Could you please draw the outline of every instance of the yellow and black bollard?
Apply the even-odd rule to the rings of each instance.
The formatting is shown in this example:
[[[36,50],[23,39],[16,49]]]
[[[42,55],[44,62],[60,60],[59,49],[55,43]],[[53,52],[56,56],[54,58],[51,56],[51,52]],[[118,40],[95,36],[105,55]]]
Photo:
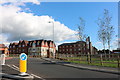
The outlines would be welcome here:
[[[27,73],[27,55],[25,53],[21,53],[20,56],[20,64],[19,62],[20,75],[27,75],[26,71]]]

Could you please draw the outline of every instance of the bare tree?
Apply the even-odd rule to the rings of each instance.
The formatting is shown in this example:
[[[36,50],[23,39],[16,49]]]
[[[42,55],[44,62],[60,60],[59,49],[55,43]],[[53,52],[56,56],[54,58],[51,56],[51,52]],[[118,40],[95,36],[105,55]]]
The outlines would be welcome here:
[[[107,36],[106,32],[107,34],[106,29],[105,23],[104,20],[104,16],[101,20],[101,18],[98,18],[98,19],[97,25],[99,26],[98,35],[98,39],[102,42],[104,50],[105,55],[106,54],[105,51],[105,44],[107,41],[106,34]]]
[[[107,43],[109,51],[109,55],[110,53],[110,45],[112,37],[114,32],[114,28],[111,24],[112,17],[109,15],[109,11],[105,9],[104,12],[105,10],[104,15],[104,19],[106,30],[107,34],[106,32]]]
[[[97,23],[99,27],[98,33],[98,37],[101,42],[103,43],[104,51],[105,53],[105,43],[107,43],[109,50],[109,55],[110,53],[110,45],[113,34],[114,30],[113,26],[111,25],[111,21],[112,17],[110,16],[109,15],[109,11],[105,9],[104,10],[104,14],[103,18],[98,18],[98,23]]]
[[[85,24],[85,20],[84,19],[80,17],[79,19],[80,21],[79,25],[77,25],[78,29],[77,31],[78,33],[77,32],[78,40],[81,41],[85,41],[86,39],[86,35],[84,33]],[[80,43],[81,47],[79,48],[83,49],[83,44]],[[83,53],[85,52],[81,52],[79,53]]]
[[[109,44],[111,44],[111,40],[114,32],[114,30],[113,26],[109,27],[107,29],[107,41],[109,52],[110,55],[110,49],[111,45]]]
[[[107,41],[106,37],[106,33],[105,29],[103,29],[101,28],[98,32],[98,37],[101,42],[102,42],[104,48],[104,52],[106,55],[105,50],[105,44]]]
[[[78,26],[78,30],[76,31],[79,33],[77,33],[79,41],[80,40],[81,41],[85,40],[86,36],[84,33],[85,24],[85,20],[84,19],[80,17],[79,20],[80,18],[80,24],[76,26]]]

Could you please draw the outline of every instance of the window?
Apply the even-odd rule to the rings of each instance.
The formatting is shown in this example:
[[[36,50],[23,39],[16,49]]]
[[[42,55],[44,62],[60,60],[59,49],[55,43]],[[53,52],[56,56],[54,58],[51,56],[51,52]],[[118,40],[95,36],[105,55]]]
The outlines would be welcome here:
[[[75,43],[74,46],[75,47],[76,47]]]
[[[32,42],[30,42],[30,47],[32,44]]]
[[[23,44],[22,46],[24,47],[26,45]]]
[[[73,50],[76,51],[76,49]]]
[[[41,50],[44,52],[44,49]]]
[[[86,49],[85,47],[84,50]]]
[[[42,45],[44,45],[44,42],[42,42]],[[51,46],[51,45],[50,44],[50,46]]]
[[[68,51],[68,49],[65,50]]]
[[[35,47],[35,43],[33,43],[32,46]]]
[[[59,50],[60,52],[62,51],[60,50]]]
[[[82,45],[85,47],[85,44]]]
[[[39,45],[39,42],[37,42],[37,45]]]

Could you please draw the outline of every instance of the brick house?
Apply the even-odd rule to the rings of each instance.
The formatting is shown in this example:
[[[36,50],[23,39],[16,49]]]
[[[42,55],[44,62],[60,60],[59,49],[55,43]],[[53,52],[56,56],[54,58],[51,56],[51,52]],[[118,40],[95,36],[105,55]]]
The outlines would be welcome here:
[[[44,40],[34,40],[30,41],[22,40],[24,41],[20,41],[17,43],[10,43],[9,47],[10,53],[11,54],[15,54],[26,53],[28,55],[37,56],[38,55],[42,57],[52,57],[52,55],[54,55],[56,51],[56,47],[54,43],[52,42],[54,41],[48,40],[50,41]],[[50,47],[51,46],[53,47]]]
[[[28,41],[22,40],[24,41],[20,41],[17,43],[10,43],[9,48],[10,55],[11,54],[18,54],[23,53],[23,52],[27,54],[28,52],[28,43],[27,45]]]
[[[4,54],[9,55],[8,47],[3,44],[0,44],[0,54]]]
[[[86,47],[86,43],[83,41],[77,41],[79,42],[69,43],[64,43],[58,46],[58,52],[62,54],[87,54]]]
[[[86,40],[86,42],[84,41],[79,41],[71,43],[64,43],[58,46],[58,53],[61,54],[78,54],[76,55],[83,54],[97,54],[97,50],[94,46],[93,48],[91,41],[90,43],[90,39],[89,36]]]

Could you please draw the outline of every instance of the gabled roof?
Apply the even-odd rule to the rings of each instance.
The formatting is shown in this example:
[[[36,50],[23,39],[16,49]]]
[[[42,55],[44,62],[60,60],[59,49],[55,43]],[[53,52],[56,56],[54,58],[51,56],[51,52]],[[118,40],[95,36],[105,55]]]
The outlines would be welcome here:
[[[4,44],[0,44],[0,48],[5,48],[6,46]]]
[[[18,43],[13,43],[13,45],[18,45]]]

